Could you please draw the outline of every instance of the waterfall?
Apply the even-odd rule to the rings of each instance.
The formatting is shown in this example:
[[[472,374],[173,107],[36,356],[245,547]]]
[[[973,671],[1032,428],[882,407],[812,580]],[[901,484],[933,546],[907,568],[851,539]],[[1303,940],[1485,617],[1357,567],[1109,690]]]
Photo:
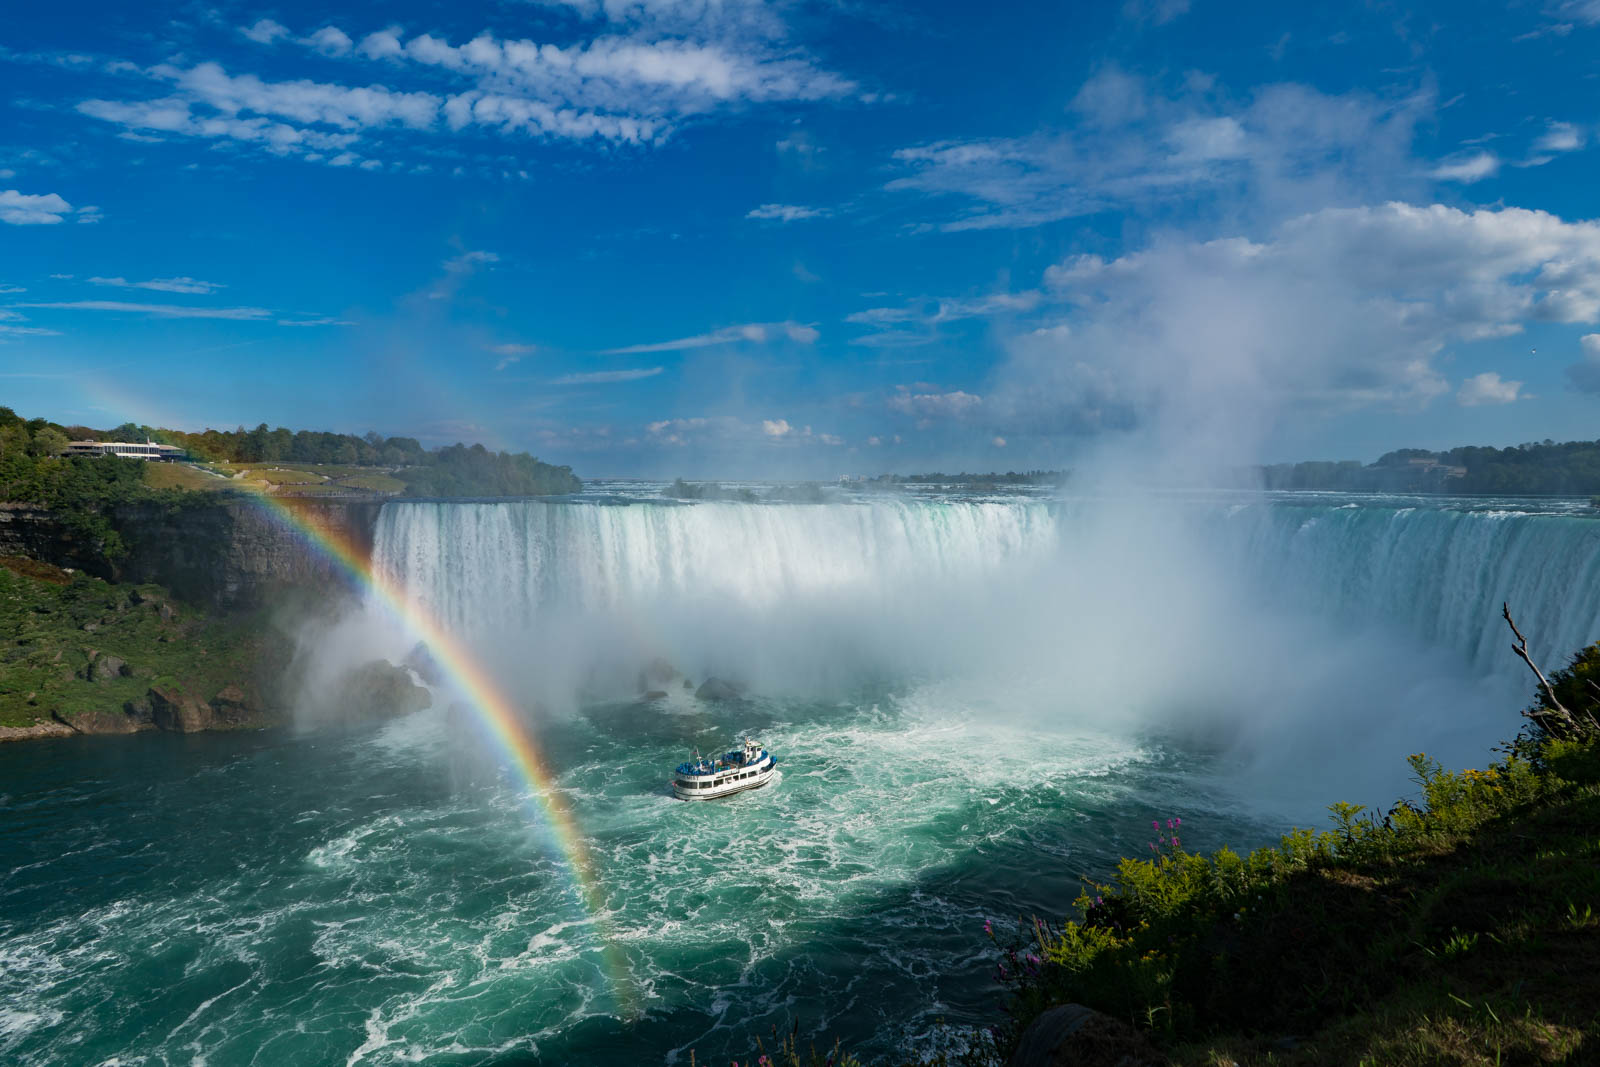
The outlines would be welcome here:
[[[1079,724],[1190,735],[1239,750],[1284,772],[1283,790],[1318,787],[1305,768],[1340,766],[1347,782],[1367,763],[1393,766],[1396,752],[1426,750],[1461,765],[1483,762],[1490,745],[1513,734],[1533,687],[1509,648],[1499,604],[1509,600],[1544,665],[1555,670],[1600,634],[1600,523],[1578,515],[1426,502],[1404,507],[1377,499],[1172,496],[1059,501],[883,498],[825,505],[637,502],[394,503],[383,508],[376,532],[373,561],[423,609],[466,638],[500,678],[531,705],[573,708],[592,700],[633,699],[639,667],[660,655],[691,677],[732,676],[774,699],[854,699],[863,686],[937,693],[957,714],[1007,716],[1049,727]],[[1374,777],[1373,796],[1393,796],[1394,781]]]
[[[940,587],[963,587],[1048,565],[1100,568],[1104,536],[1080,536],[1094,506],[1041,502],[888,501],[818,506],[736,504],[598,506],[584,503],[396,503],[384,507],[375,536],[374,563],[453,630],[481,635],[525,630],[539,620],[603,611],[625,614],[676,603],[717,604],[734,613],[781,612],[831,599],[842,607],[871,606],[891,611],[901,596],[921,601]],[[1485,673],[1507,667],[1499,605],[1509,600],[1531,634],[1536,652],[1552,663],[1600,637],[1600,522],[1568,515],[1436,507],[1261,500],[1245,504],[1194,504],[1144,514],[1151,522],[1177,523],[1184,540],[1204,544],[1210,563],[1225,562],[1229,584],[1260,598],[1348,625],[1397,625],[1424,643],[1454,651]],[[1152,559],[1127,561],[1119,551],[1116,564],[1150,566]]]

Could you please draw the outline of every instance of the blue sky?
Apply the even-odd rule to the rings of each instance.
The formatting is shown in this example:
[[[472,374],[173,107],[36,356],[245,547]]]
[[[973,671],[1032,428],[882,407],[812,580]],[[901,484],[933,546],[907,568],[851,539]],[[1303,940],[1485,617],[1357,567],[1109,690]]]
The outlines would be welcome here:
[[[129,419],[195,429],[269,423],[524,448],[588,474],[776,476],[1053,466],[1123,451],[1162,463],[1373,457],[1392,447],[1600,437],[1600,225],[1593,224],[1600,2],[1300,5],[1134,0],[1122,4],[760,3],[749,0],[510,0],[491,4],[26,4],[0,23],[0,404],[63,421],[109,426]]]

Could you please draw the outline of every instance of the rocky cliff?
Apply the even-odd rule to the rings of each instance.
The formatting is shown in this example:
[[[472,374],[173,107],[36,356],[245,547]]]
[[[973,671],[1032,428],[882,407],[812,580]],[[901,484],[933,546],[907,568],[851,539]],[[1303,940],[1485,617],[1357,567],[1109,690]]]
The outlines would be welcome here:
[[[314,589],[320,593],[347,588],[348,577],[342,568],[295,523],[348,545],[363,559],[369,554],[381,500],[301,499],[286,501],[296,519],[292,523],[251,497],[209,494],[178,506],[135,504],[118,508],[112,519],[128,550],[120,559],[106,560],[94,546],[73,535],[54,512],[34,505],[0,503],[0,555],[19,556],[79,570],[113,581],[160,584],[182,600],[215,609],[248,610],[271,602],[275,594],[288,589]]]

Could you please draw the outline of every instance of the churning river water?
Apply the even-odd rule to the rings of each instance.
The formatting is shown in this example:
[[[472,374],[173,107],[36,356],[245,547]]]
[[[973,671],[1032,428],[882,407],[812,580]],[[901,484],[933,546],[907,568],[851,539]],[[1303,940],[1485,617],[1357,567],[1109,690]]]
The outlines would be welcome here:
[[[1600,636],[1600,526],[1568,502],[1215,495],[1132,501],[972,495],[846,496],[825,504],[661,503],[651,487],[610,485],[561,503],[389,504],[381,515],[374,562],[463,639],[519,704],[587,845],[596,885],[587,895],[532,786],[515,775],[454,693],[436,692],[435,709],[352,735],[302,729],[258,734],[89,738],[0,746],[0,1061],[30,1064],[475,1064],[740,1061],[772,1027],[837,1038],[869,1057],[931,1044],[992,1018],[998,999],[984,919],[1067,915],[1083,875],[1105,878],[1119,856],[1147,850],[1151,818],[1183,817],[1188,847],[1259,845],[1338,798],[1385,806],[1406,790],[1404,754],[1421,748],[1469,764],[1515,731],[1528,688],[1504,647],[1498,605],[1508,598],[1549,661]],[[780,781],[718,803],[674,802],[667,779],[693,746],[716,751],[749,734],[779,755]],[[355,652],[404,656],[410,639],[373,607],[307,638],[306,677]],[[652,701],[637,694],[637,669],[659,655],[692,678],[737,677],[751,686],[743,702],[700,702],[677,681]]]

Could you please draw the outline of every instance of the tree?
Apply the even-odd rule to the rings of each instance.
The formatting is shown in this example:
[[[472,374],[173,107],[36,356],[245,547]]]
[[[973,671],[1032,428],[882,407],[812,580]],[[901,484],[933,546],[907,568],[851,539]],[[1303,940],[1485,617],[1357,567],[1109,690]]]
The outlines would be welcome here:
[[[58,456],[65,452],[71,441],[64,432],[48,426],[36,432],[33,436],[29,451],[36,456]]]

